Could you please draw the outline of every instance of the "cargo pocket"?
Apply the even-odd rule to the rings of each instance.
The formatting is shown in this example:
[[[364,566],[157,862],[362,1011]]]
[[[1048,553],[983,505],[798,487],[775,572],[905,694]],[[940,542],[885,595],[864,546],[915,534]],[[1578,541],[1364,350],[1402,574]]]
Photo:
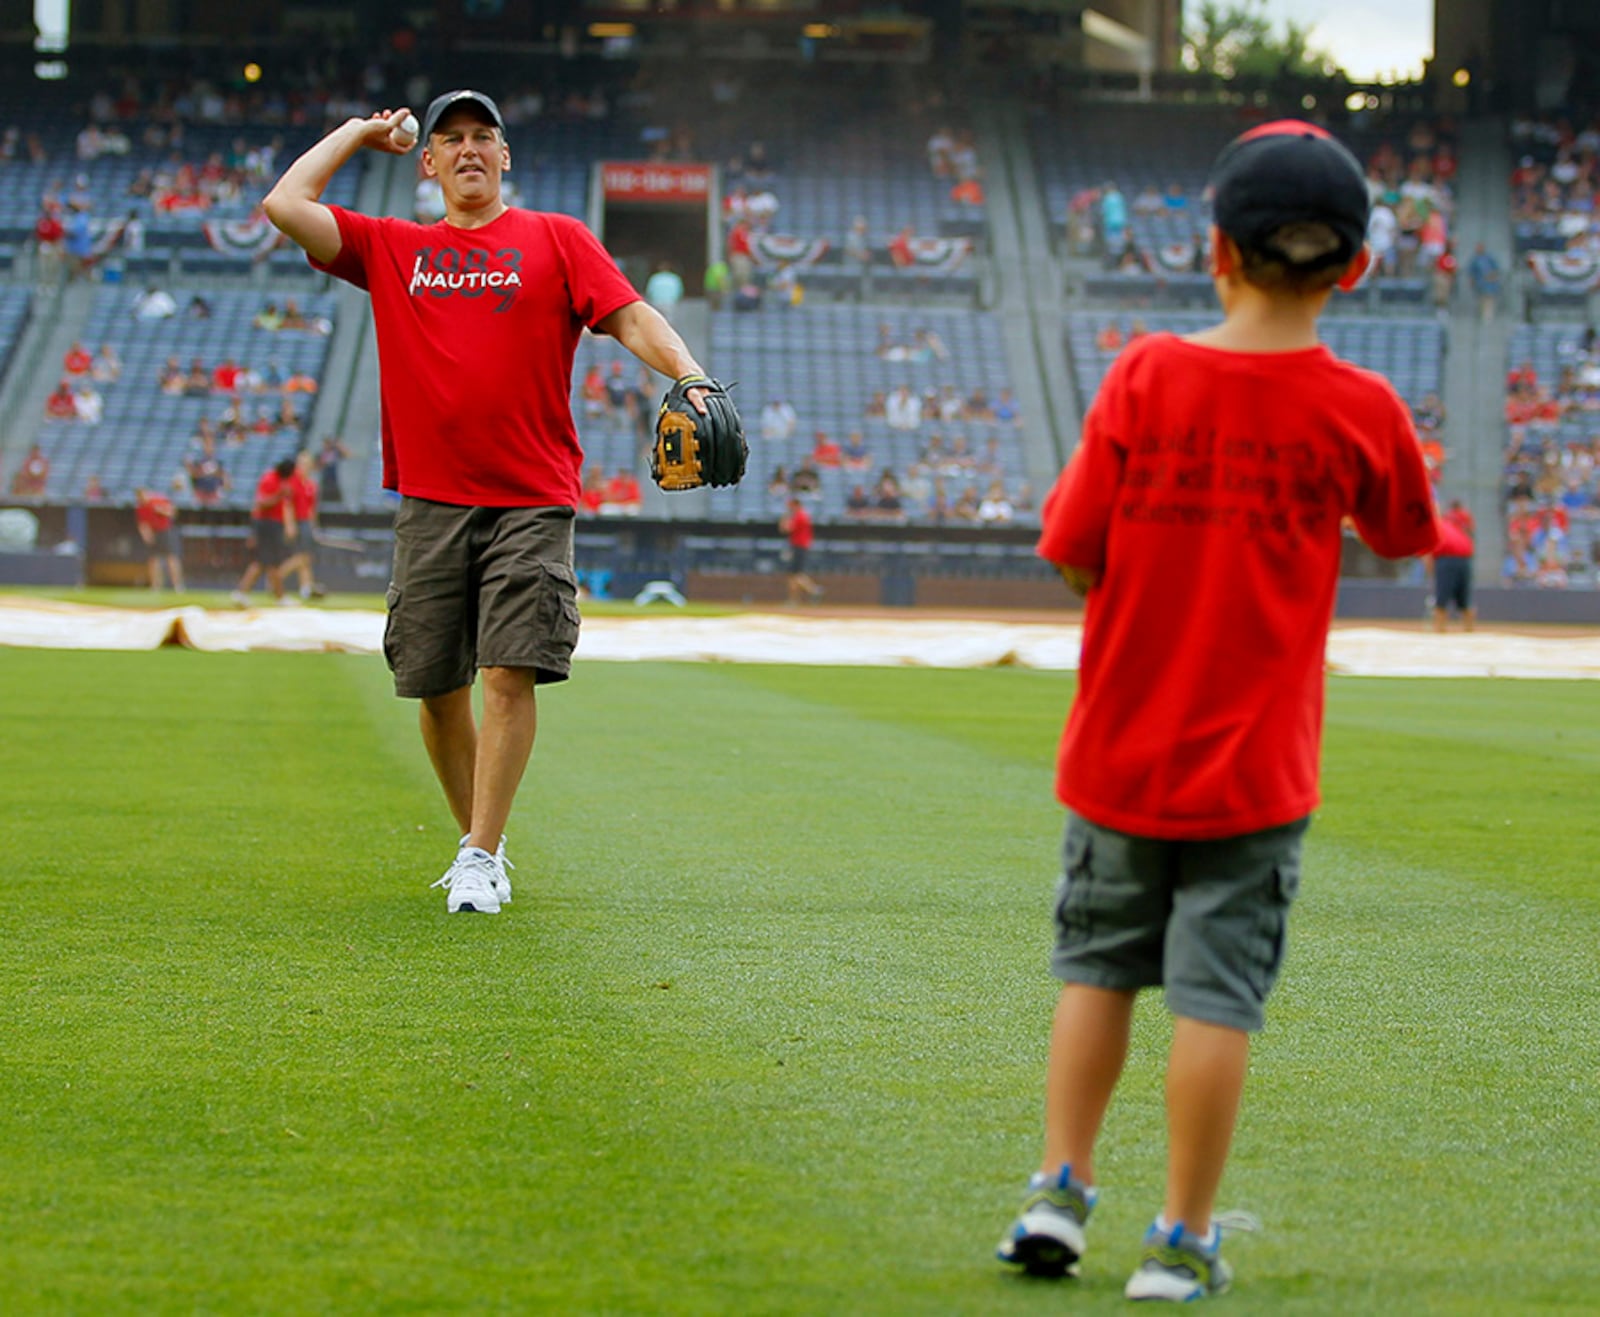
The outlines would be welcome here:
[[[1074,823],[1069,823],[1064,843],[1062,875],[1058,886],[1055,915],[1055,921],[1060,934],[1077,938],[1087,934],[1091,924],[1093,841],[1092,835]]]
[[[396,632],[397,628],[396,613],[402,597],[401,591],[391,584],[386,591],[386,616],[382,641],[382,650],[387,664],[392,672],[398,672],[398,658],[399,648]]]

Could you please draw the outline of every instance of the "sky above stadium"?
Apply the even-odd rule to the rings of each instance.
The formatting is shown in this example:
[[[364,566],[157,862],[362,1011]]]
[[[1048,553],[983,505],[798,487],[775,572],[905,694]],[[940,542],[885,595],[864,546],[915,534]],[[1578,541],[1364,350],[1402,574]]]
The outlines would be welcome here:
[[[1420,75],[1424,59],[1433,53],[1435,0],[1267,0],[1266,10],[1279,29],[1286,19],[1313,26],[1312,45],[1330,52],[1345,71],[1356,80],[1381,80],[1397,74],[1401,78]]]

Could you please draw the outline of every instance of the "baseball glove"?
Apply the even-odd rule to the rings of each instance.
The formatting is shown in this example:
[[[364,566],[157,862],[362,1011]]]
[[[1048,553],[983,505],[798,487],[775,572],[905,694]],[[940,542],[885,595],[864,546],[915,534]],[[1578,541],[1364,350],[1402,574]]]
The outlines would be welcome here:
[[[665,491],[685,490],[707,485],[718,487],[735,485],[744,474],[748,453],[741,420],[726,389],[713,379],[691,374],[677,380],[661,402],[656,424],[656,436],[650,457],[651,474],[656,484]],[[704,389],[706,413],[701,415],[686,395],[692,388]]]

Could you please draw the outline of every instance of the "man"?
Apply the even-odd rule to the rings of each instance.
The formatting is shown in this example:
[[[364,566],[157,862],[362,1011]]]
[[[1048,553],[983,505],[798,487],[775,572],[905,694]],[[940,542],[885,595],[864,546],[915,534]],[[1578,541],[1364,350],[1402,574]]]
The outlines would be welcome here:
[[[273,598],[280,604],[293,601],[286,599],[283,586],[284,569],[289,549],[297,534],[292,480],[297,469],[294,459],[283,459],[264,472],[257,484],[251,514],[251,559],[230,598],[241,607],[249,607],[249,592],[264,569]]]
[[[808,573],[808,556],[814,540],[813,522],[804,504],[799,498],[791,496],[788,500],[786,513],[780,521],[780,531],[788,539],[788,602],[795,605],[806,599],[815,600],[822,596],[823,590]]]
[[[644,291],[646,300],[670,321],[684,294],[683,280],[670,263],[660,262],[647,280]]]
[[[153,591],[161,591],[164,566],[174,592],[182,592],[184,585],[174,503],[158,490],[139,488],[135,490],[135,515],[138,532],[147,549],[149,585]]]
[[[316,477],[316,460],[307,449],[296,454],[293,473],[290,478],[290,498],[294,515],[295,533],[288,557],[281,568],[286,579],[292,572],[300,578],[298,592],[301,600],[322,596],[315,582],[315,536],[318,526],[319,486]]]
[[[510,898],[502,836],[536,736],[536,684],[566,679],[579,625],[571,547],[582,460],[570,408],[573,357],[583,327],[613,336],[648,366],[673,379],[702,374],[698,365],[669,323],[637,294],[596,239],[575,219],[511,208],[501,193],[511,157],[502,117],[492,98],[460,89],[434,99],[421,123],[421,172],[440,183],[446,218],[435,224],[365,216],[320,202],[332,176],[362,148],[403,155],[417,140],[399,131],[410,113],[406,108],[346,121],[294,162],[264,200],[269,220],[306,251],[312,264],[370,292],[380,354],[384,485],[400,494],[385,646],[399,696],[419,699],[422,738],[450,809],[464,834],[454,861],[437,884],[447,891],[447,912],[496,913]],[[481,724],[473,717],[472,684],[477,670],[484,674]],[[702,391],[691,390],[693,403],[704,411]]]
[[[1480,242],[1476,246],[1468,267],[1469,276],[1478,306],[1480,320],[1486,324],[1493,319],[1500,294],[1501,270],[1498,261],[1487,249],[1485,243]]]

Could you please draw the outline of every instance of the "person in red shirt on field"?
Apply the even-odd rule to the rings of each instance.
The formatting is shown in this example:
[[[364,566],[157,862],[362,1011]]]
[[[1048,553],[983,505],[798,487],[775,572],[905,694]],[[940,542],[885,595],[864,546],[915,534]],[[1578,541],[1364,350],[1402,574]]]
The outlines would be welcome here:
[[[147,549],[150,589],[161,591],[164,567],[173,590],[181,593],[184,585],[178,534],[176,527],[176,509],[170,498],[156,490],[139,488],[135,490],[135,515],[138,532]]]
[[[1474,543],[1470,530],[1471,516],[1458,502],[1440,520],[1438,543],[1430,559],[1433,582],[1433,624],[1435,632],[1445,632],[1452,609],[1457,614],[1465,631],[1475,628],[1475,607],[1473,601],[1473,567]]]
[[[321,592],[315,581],[316,533],[318,526],[319,494],[315,456],[303,449],[295,456],[293,473],[290,479],[290,499],[293,513],[294,535],[288,546],[289,554],[282,568],[285,579],[292,574],[298,575],[298,593],[302,601],[321,596]]]
[[[249,607],[249,592],[264,570],[273,599],[280,604],[299,602],[286,597],[283,585],[284,566],[297,530],[291,481],[295,473],[294,459],[283,459],[267,470],[258,481],[251,512],[250,562],[230,597],[241,607]]]
[[[1340,568],[1342,518],[1351,517],[1371,548],[1391,558],[1430,553],[1438,538],[1427,475],[1407,407],[1384,378],[1336,359],[1319,341],[1315,322],[1336,285],[1352,286],[1367,269],[1368,192],[1357,160],[1320,128],[1281,120],[1254,128],[1224,149],[1213,170],[1212,269],[1223,323],[1184,337],[1152,332],[1130,343],[1112,365],[1086,418],[1081,442],[1044,505],[1038,552],[1087,598],[1078,692],[1061,742],[1056,791],[1069,810],[1052,967],[1063,983],[1052,1033],[1042,1165],[999,1256],[1034,1273],[1059,1275],[1077,1264],[1096,1193],[1095,1144],[1126,1057],[1137,990],[1162,984],[1175,1021],[1167,1071],[1169,1151],[1166,1196],[1125,1293],[1130,1299],[1191,1300],[1221,1292],[1230,1282],[1213,1210],[1243,1090],[1250,1040],[1280,967],[1288,909],[1299,884],[1301,840],[1316,802],[1325,645]]]
[[[449,912],[496,913],[511,896],[502,835],[536,737],[536,684],[566,680],[579,626],[572,532],[583,458],[571,412],[573,359],[583,328],[611,335],[650,368],[689,386],[705,375],[675,329],[642,299],[589,229],[571,217],[510,207],[501,193],[511,158],[504,120],[490,96],[458,89],[435,98],[420,122],[421,173],[440,184],[446,218],[429,225],[395,217],[373,218],[319,200],[334,174],[362,149],[405,155],[418,141],[402,131],[411,113],[406,107],[344,122],[292,163],[263,201],[268,219],[307,252],[312,264],[370,294],[379,351],[384,486],[400,494],[385,648],[399,696],[419,699],[423,741],[463,840],[442,879]],[[479,670],[484,684],[481,725],[474,715],[472,685]],[[690,386],[689,398],[704,412],[704,392]]]
[[[780,533],[786,535],[789,572],[787,586],[789,603],[797,604],[805,600],[817,600],[823,595],[823,589],[808,573],[808,556],[814,541],[814,528],[812,519],[803,502],[792,495],[788,500],[785,513],[779,524]]]

